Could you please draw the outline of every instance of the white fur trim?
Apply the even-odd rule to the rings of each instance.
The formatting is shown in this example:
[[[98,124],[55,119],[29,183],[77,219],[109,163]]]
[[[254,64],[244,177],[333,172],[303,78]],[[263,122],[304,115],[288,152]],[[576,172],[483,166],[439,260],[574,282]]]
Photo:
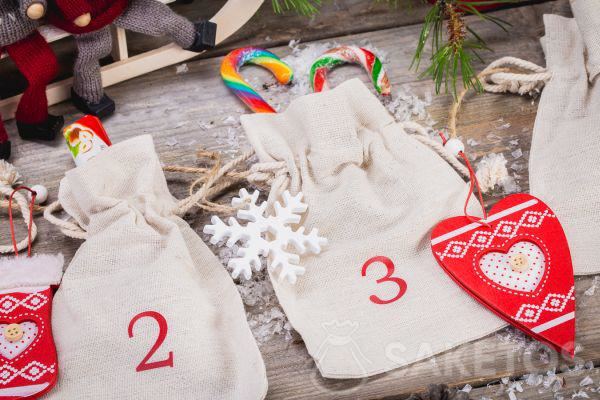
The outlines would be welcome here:
[[[18,257],[8,257],[0,258],[0,289],[8,289],[22,287],[58,285],[61,281],[63,272],[64,258],[62,254],[54,255],[44,254],[40,254],[29,257],[22,255]]]

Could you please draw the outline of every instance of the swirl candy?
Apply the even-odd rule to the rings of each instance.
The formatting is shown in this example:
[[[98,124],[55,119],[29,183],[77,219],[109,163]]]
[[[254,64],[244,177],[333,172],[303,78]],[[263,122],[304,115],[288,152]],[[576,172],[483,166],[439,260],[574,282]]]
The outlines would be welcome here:
[[[274,54],[264,49],[253,47],[245,47],[230,52],[224,59],[221,66],[221,75],[226,85],[253,111],[257,113],[275,113],[276,111],[244,80],[239,73],[240,68],[248,64],[260,65],[273,73],[280,84],[289,84],[293,78],[293,72],[291,68]]]
[[[328,90],[329,86],[326,78],[328,71],[336,67],[348,63],[353,63],[362,65],[370,75],[375,88],[378,93],[386,96],[391,94],[391,87],[387,75],[379,58],[369,50],[355,46],[342,46],[328,51],[321,56],[313,63],[310,73],[310,80],[312,88],[316,92],[320,92],[324,90]]]

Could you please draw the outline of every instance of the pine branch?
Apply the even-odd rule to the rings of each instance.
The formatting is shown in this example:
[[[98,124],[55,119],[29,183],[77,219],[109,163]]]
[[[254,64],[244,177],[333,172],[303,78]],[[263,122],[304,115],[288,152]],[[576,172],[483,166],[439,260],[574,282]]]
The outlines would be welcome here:
[[[478,34],[464,22],[464,14],[474,15],[482,20],[494,23],[506,32],[511,25],[507,22],[494,16],[480,12],[476,7],[506,3],[517,3],[525,0],[436,0],[426,15],[411,65],[411,69],[418,70],[425,53],[425,48],[429,42],[431,49],[430,64],[420,76],[428,76],[434,80],[437,95],[443,88],[446,93],[451,92],[455,97],[458,90],[458,80],[460,76],[464,88],[471,88],[479,92],[483,91],[482,86],[476,75],[472,64],[474,60],[483,61],[477,51],[492,51]],[[309,16],[318,13],[323,0],[272,0],[273,9],[278,13],[292,11]],[[411,8],[412,2],[419,0],[373,0],[377,2],[384,2],[396,7],[401,5]]]
[[[272,3],[274,11],[279,14],[291,10],[295,11],[300,14],[309,16],[318,13],[318,9],[321,5],[321,0],[272,0]]]
[[[509,23],[491,15],[479,12],[475,7],[501,3],[515,3],[523,0],[484,0],[480,1],[458,0],[437,0],[432,6],[431,10],[427,13],[412,62],[411,68],[418,69],[423,56],[426,43],[431,42],[431,64],[420,76],[430,76],[435,82],[436,95],[440,93],[443,87],[446,93],[457,94],[457,84],[459,73],[464,88],[471,88],[479,92],[483,90],[472,65],[474,59],[482,60],[477,51],[484,50],[491,51],[482,38],[471,28],[467,26],[464,20],[464,14],[472,14],[483,20],[491,22],[508,32]]]

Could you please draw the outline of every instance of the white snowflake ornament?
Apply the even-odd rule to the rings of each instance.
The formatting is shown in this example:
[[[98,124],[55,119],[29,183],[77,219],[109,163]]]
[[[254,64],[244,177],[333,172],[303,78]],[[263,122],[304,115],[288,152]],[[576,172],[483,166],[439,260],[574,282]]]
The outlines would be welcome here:
[[[302,192],[293,197],[288,190],[282,194],[284,205],[279,202],[275,202],[275,215],[266,215],[267,202],[257,203],[260,192],[255,190],[251,195],[246,189],[241,189],[238,197],[232,199],[232,206],[239,208],[237,219],[249,222],[243,227],[235,218],[230,217],[227,224],[216,216],[211,217],[211,225],[204,226],[204,233],[212,236],[210,241],[214,246],[226,240],[225,245],[231,248],[238,243],[237,258],[232,258],[227,265],[232,271],[232,275],[235,279],[241,275],[246,279],[251,279],[253,269],[259,272],[262,268],[262,262],[261,257],[269,257],[271,271],[279,270],[279,281],[287,279],[289,283],[293,284],[297,281],[297,277],[305,274],[305,268],[299,265],[301,256],[307,252],[318,255],[327,243],[327,239],[319,236],[316,227],[307,235],[301,225],[296,231],[290,226],[299,224],[303,215],[307,210],[308,206],[302,202]]]

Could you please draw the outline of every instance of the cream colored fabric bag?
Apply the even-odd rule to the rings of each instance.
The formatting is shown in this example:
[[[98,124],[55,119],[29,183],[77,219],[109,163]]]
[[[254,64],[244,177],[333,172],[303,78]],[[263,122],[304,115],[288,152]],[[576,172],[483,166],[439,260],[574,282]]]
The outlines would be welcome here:
[[[544,200],[559,216],[570,244],[575,274],[592,274],[600,272],[598,257],[600,250],[600,236],[598,232],[600,225],[600,136],[598,132],[600,125],[600,80],[596,77],[600,69],[600,2],[596,0],[576,0],[571,2],[576,19],[550,15],[544,15],[546,32],[542,40],[547,62],[547,67],[552,76],[543,91],[534,128],[529,166],[530,176],[530,190],[532,194]]]
[[[294,101],[282,114],[255,114],[242,116],[242,124],[261,162],[285,161],[289,172],[292,192],[302,191],[308,208],[305,226],[308,232],[315,226],[330,242],[320,255],[302,257],[301,263],[307,270],[294,286],[272,278],[279,299],[294,328],[300,333],[323,376],[330,378],[357,378],[377,374],[411,363],[488,334],[505,325],[502,321],[471,298],[449,278],[433,257],[430,247],[430,230],[443,219],[452,215],[461,215],[468,186],[451,167],[433,151],[410,136],[396,123],[376,97],[358,80],[351,80],[330,91],[306,96]],[[378,283],[388,270],[391,278]]]
[[[188,224],[172,213],[177,204],[169,191],[150,136],[142,136],[115,145],[80,167],[68,172],[60,185],[59,199],[66,212],[87,231],[87,240],[81,246],[67,270],[55,298],[53,316],[60,371],[59,383],[46,399],[180,399],[184,400],[245,399],[252,400],[264,398],[267,389],[266,372],[260,353],[248,327],[240,297],[228,273]]]

